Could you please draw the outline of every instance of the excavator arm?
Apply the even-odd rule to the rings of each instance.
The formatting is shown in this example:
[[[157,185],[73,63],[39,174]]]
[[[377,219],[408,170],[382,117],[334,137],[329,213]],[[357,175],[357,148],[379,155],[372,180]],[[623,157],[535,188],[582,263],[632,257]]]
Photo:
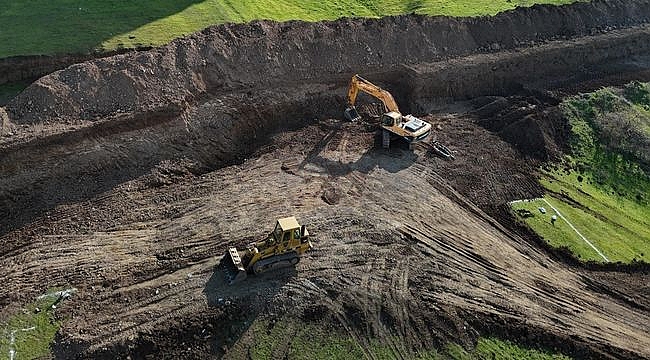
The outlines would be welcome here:
[[[386,112],[395,112],[399,113],[398,107],[392,95],[387,91],[373,84],[367,80],[356,74],[352,78],[349,84],[347,102],[348,102],[348,108],[345,115],[352,118],[349,120],[354,120],[359,117],[354,107],[359,90],[362,91],[382,101]]]

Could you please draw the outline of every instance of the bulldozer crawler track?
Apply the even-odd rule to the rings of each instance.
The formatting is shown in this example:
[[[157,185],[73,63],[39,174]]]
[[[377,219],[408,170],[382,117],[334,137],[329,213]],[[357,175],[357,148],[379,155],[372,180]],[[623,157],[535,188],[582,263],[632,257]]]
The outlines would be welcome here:
[[[300,259],[296,252],[291,252],[291,253],[273,256],[269,258],[258,261],[257,263],[253,265],[253,273],[257,274],[257,275],[275,270],[275,269],[287,267],[294,265],[298,263]]]

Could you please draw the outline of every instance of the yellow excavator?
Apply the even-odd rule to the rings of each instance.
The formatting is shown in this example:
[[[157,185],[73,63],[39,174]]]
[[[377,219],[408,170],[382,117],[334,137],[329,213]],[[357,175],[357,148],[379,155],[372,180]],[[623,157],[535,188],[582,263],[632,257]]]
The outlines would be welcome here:
[[[247,278],[247,274],[259,274],[271,270],[283,267],[291,266],[297,264],[304,253],[312,248],[312,244],[309,238],[309,234],[305,225],[301,226],[293,215],[292,217],[282,218],[277,220],[274,230],[262,241],[249,244],[245,250],[239,250],[235,247],[230,247],[225,257],[228,265],[227,274],[227,281],[232,285],[240,282]]]
[[[357,74],[355,74],[349,83],[347,100],[348,106],[344,113],[345,118],[350,121],[356,121],[361,118],[358,113],[354,105],[359,91],[362,91],[380,100],[384,104],[385,113],[381,116],[382,138],[382,148],[389,148],[390,144],[391,134],[401,137],[408,142],[410,148],[414,144],[427,138],[431,131],[431,124],[427,122],[410,115],[403,116],[400,112],[396,102],[392,96],[388,91],[377,86],[368,81]]]

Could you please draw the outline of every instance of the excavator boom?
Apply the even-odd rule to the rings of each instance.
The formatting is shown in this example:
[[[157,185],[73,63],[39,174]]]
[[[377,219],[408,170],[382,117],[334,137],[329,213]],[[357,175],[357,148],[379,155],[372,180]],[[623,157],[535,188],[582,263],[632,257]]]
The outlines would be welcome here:
[[[392,111],[400,113],[397,104],[391,94],[387,91],[363,78],[356,73],[351,79],[348,90],[348,108],[353,108],[358,94],[360,90],[382,101],[385,108],[385,112],[390,112]]]

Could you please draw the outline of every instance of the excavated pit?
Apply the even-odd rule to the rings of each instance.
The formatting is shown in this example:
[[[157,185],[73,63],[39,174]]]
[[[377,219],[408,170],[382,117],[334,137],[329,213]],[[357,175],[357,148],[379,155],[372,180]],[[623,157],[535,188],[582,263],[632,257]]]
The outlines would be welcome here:
[[[246,346],[245,330],[220,329],[218,323],[233,321],[209,302],[220,290],[214,283],[213,260],[231,241],[240,241],[239,227],[257,235],[268,214],[283,214],[288,206],[309,223],[322,250],[296,274],[252,282],[268,296],[225,291],[240,304],[260,304],[253,318],[268,308],[277,313],[279,298],[313,299],[323,311],[299,307],[290,316],[319,317],[330,323],[340,322],[361,346],[368,335],[386,340],[396,335],[412,349],[440,346],[451,339],[469,347],[479,334],[497,333],[568,352],[579,358],[641,357],[647,354],[648,272],[620,273],[608,280],[587,271],[591,287],[571,268],[554,260],[521,233],[511,233],[492,218],[506,201],[540,194],[533,171],[540,162],[560,154],[567,139],[566,123],[555,107],[563,94],[634,79],[650,80],[650,1],[598,1],[561,7],[535,6],[490,17],[464,19],[410,16],[313,23],[297,22],[215,26],[157,49],[87,61],[41,78],[7,105],[0,143],[0,231],[4,259],[16,265],[42,261],[42,267],[14,265],[0,273],[16,291],[1,290],[2,317],[52,283],[70,283],[82,289],[76,308],[69,306],[60,310],[79,321],[64,326],[54,352],[62,358],[164,353],[187,357],[200,357]],[[437,138],[458,154],[456,163],[443,162],[424,151],[406,152],[398,143],[394,152],[381,152],[372,125],[340,123],[346,87],[352,73],[359,73],[393,92],[404,113],[412,112],[434,123]],[[380,206],[384,191],[406,204],[423,201],[421,221],[396,201]],[[365,257],[379,280],[401,288],[382,288],[362,274],[369,270],[352,257]],[[359,289],[346,294],[349,284],[339,278],[341,267],[349,267]],[[151,293],[168,281],[178,283],[189,273],[198,276],[152,297]],[[198,339],[194,333],[209,326],[220,340]],[[116,258],[92,257],[88,251],[107,246]],[[391,250],[417,260],[394,267]],[[415,182],[425,190],[409,195],[399,182]],[[491,245],[513,256],[506,263]],[[422,315],[419,319],[404,315],[404,308]],[[639,289],[618,287],[621,278]],[[193,352],[179,349],[180,342],[192,344]],[[233,336],[241,342],[226,342],[222,338]],[[534,280],[522,276],[530,267]],[[631,340],[615,338],[625,331]],[[579,290],[586,300],[572,298]],[[373,315],[386,321],[372,324]],[[69,265],[57,258],[71,256]],[[514,336],[523,327],[531,332]],[[511,290],[517,305],[509,304]],[[610,326],[600,335],[598,326]]]
[[[146,174],[162,161],[184,159],[192,164],[190,172],[199,173],[240,161],[264,144],[267,134],[312,123],[315,119],[338,118],[345,105],[344,97],[346,82],[342,75],[323,75],[321,84],[309,79],[300,83],[293,78],[278,80],[275,88],[256,84],[243,89],[219,92],[205,82],[206,76],[192,72],[187,76],[201,81],[179,83],[171,90],[165,82],[151,86],[151,73],[160,66],[177,76],[160,75],[166,81],[177,80],[182,68],[171,70],[158,62],[148,63],[142,59],[169,59],[163,56],[164,51],[174,50],[175,64],[186,64],[188,60],[179,60],[177,55],[184,42],[178,41],[169,47],[146,53],[129,54],[76,65],[40,80],[15,99],[7,108],[12,126],[30,130],[25,140],[18,134],[4,139],[7,144],[0,151],[4,160],[0,165],[3,176],[0,204],[6,212],[0,221],[0,233],[18,226],[58,204],[86,199],[124,182]],[[532,94],[546,100],[543,92],[604,78],[611,84],[631,79],[650,79],[648,58],[650,27],[641,26],[565,41],[549,41],[539,46],[495,53],[471,55],[436,62],[397,66],[387,65],[392,70],[363,73],[392,91],[405,113],[428,114],[445,103],[488,95]],[[532,118],[512,118],[513,126],[499,132],[525,154],[547,160],[555,145],[545,132],[544,115],[541,122]],[[182,55],[198,57],[196,40],[192,38]],[[117,67],[131,69],[117,72],[110,66],[113,59]],[[244,69],[243,74],[268,69]],[[312,25],[298,22],[299,27]],[[125,95],[112,98],[112,93]],[[78,157],[79,152],[90,156]]]

